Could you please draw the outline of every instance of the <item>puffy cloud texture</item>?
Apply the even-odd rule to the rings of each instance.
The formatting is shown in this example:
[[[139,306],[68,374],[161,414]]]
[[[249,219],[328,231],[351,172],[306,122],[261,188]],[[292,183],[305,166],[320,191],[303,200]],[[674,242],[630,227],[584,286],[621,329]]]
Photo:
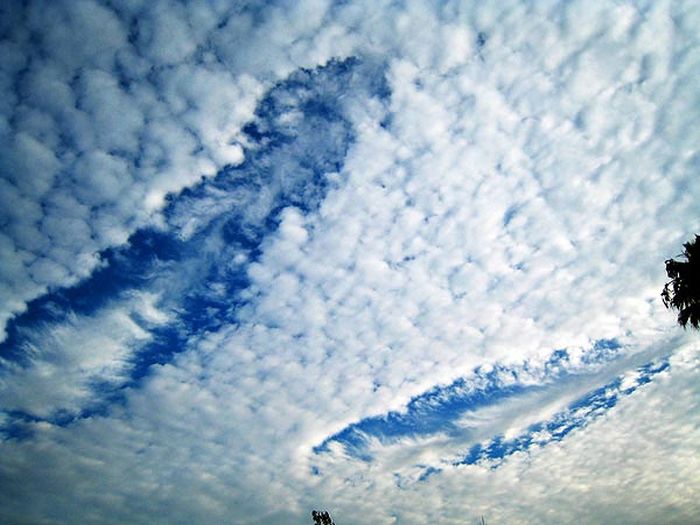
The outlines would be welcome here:
[[[6,338],[0,347],[1,515],[9,523],[303,523],[313,508],[328,508],[339,523],[464,523],[484,515],[490,523],[689,523],[697,514],[697,336],[680,333],[659,300],[664,264],[698,228],[698,7],[692,2],[329,2],[105,2],[10,2],[0,14],[0,199],[0,319]]]

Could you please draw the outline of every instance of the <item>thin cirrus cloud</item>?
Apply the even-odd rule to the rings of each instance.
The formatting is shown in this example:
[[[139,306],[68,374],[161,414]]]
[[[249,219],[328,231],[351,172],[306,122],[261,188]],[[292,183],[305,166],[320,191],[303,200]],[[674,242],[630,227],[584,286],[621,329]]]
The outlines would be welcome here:
[[[460,523],[479,516],[507,523],[689,522],[697,512],[697,346],[691,334],[679,334],[658,299],[664,262],[697,227],[696,7],[690,3],[378,3],[311,1],[294,3],[66,2],[11,4],[2,11],[2,277],[0,401],[2,514],[8,522],[167,523],[303,523],[312,508],[329,508],[339,523]]]

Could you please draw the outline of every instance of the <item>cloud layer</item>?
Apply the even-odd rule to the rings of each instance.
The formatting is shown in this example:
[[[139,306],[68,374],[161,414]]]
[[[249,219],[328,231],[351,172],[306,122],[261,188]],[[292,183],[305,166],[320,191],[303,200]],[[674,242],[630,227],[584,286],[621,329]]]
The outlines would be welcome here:
[[[2,90],[0,323],[7,328],[0,355],[1,515],[9,523],[303,523],[313,508],[329,508],[338,523],[463,523],[484,514],[490,523],[688,523],[697,513],[697,343],[691,334],[680,334],[659,300],[664,263],[698,227],[697,28],[700,12],[692,2],[500,2],[491,4],[459,2],[128,2],[117,5],[89,1],[12,4],[0,16]]]

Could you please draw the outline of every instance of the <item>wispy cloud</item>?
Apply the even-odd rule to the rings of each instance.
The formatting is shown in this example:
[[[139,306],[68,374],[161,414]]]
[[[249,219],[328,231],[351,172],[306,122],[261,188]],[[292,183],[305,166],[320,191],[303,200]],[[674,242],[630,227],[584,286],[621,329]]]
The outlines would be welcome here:
[[[104,307],[93,315],[80,315],[70,314],[60,322],[35,323],[20,341],[20,360],[2,360],[1,392],[3,409],[39,417],[50,418],[57,415],[74,413],[94,401],[92,389],[125,382],[129,375],[135,353],[152,339],[151,330],[169,321],[169,315],[157,308],[157,298],[147,293],[137,292]]]

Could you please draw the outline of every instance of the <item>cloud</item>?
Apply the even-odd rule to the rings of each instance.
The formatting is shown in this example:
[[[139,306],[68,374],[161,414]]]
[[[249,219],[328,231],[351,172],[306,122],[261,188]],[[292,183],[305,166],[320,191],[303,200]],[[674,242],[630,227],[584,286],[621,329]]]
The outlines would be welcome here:
[[[41,418],[50,418],[60,413],[74,414],[94,399],[91,390],[96,384],[119,385],[128,379],[134,353],[152,339],[151,330],[167,322],[169,315],[157,308],[157,297],[150,294],[136,292],[119,301],[109,304],[92,315],[69,314],[59,322],[34,325],[30,333],[25,334],[20,350],[20,361],[3,360],[1,381],[2,407],[4,411],[15,411]]]
[[[390,523],[395,520],[419,523],[432,519],[444,523],[458,523],[484,515],[489,521],[560,523],[599,523],[610,520],[638,523],[685,523],[697,512],[691,495],[695,488],[692,440],[696,438],[691,421],[698,419],[692,398],[697,376],[694,370],[697,353],[691,343],[671,360],[671,368],[650,384],[643,386],[590,425],[574,431],[564,440],[508,457],[497,470],[475,465],[448,468],[423,480],[418,480],[419,462],[428,460],[435,449],[430,439],[423,443],[423,458],[412,454],[408,462],[400,455],[402,450],[412,450],[399,444],[375,450],[376,460],[370,464],[340,458],[323,470],[322,491],[336,504],[336,519],[358,519],[362,523]],[[366,490],[372,490],[372,501],[357,498]],[[679,419],[689,424],[678,425]]]
[[[299,430],[285,430],[285,422],[303,422],[307,432],[324,427],[324,414],[305,414],[297,408],[282,419],[273,405],[240,403],[222,403],[234,392],[224,382],[201,378],[196,384],[187,379],[203,372],[203,361],[192,356],[164,369],[130,399],[129,413],[81,422],[67,429],[38,424],[34,441],[4,443],[3,477],[22,471],[22,484],[6,483],[12,490],[2,496],[6,516],[22,516],[26,521],[46,515],[58,519],[91,502],[89,521],[145,523],[157,509],[167,505],[169,520],[235,519],[243,523],[256,523],[278,511],[288,513],[286,518],[301,520],[316,503],[331,507],[337,520],[390,524],[393,515],[404,521],[421,522],[432,519],[451,524],[484,514],[491,520],[558,522],[598,523],[609,518],[638,523],[670,522],[683,523],[697,512],[693,495],[697,488],[695,478],[696,409],[697,355],[692,344],[672,358],[670,368],[584,428],[573,431],[566,439],[508,457],[497,470],[480,465],[452,467],[419,481],[415,472],[416,455],[402,456],[402,443],[375,450],[375,461],[368,463],[339,456],[320,466],[319,476],[309,476],[303,468],[305,452],[298,450]],[[70,498],[62,497],[61,485],[83,488]],[[429,460],[435,450],[429,441],[423,443],[423,460]],[[42,465],[33,464],[39,448],[42,452]],[[29,494],[34,504],[28,507],[21,504]],[[269,442],[264,458],[258,455],[265,442]],[[288,395],[285,390],[276,390],[277,400]],[[285,476],[280,475],[279,466],[287,464]],[[252,446],[250,432],[259,439]]]
[[[195,30],[194,23],[219,20],[219,14],[208,4],[185,9],[180,3],[157,2],[148,10],[113,10],[109,5],[87,1],[16,4],[8,8],[13,22],[4,27],[3,42],[10,55],[3,68],[3,95],[17,102],[4,108],[1,174],[7,203],[3,206],[4,246],[2,289],[6,300],[0,314],[2,326],[15,314],[24,310],[27,302],[56,287],[71,285],[88,276],[99,264],[101,250],[124,243],[137,228],[153,224],[168,192],[177,192],[228,165],[243,161],[237,137],[242,125],[250,119],[261,88],[251,76],[233,74],[218,61],[201,65],[188,59],[188,55],[205,46],[206,34]],[[10,199],[23,205],[11,207]]]
[[[695,8],[688,3],[588,4],[336,3],[311,1],[294,4],[149,3],[28,5],[11,13],[13,24],[3,24],[3,57],[2,185],[3,323],[41,295],[63,312],[53,318],[42,306],[17,319],[3,349],[3,426],[22,416],[24,435],[7,434],[0,463],[2,512],[9,521],[64,522],[79,514],[83,522],[286,522],[307,520],[310,508],[329,507],[339,523],[455,523],[484,513],[489,521],[684,523],[697,513],[695,404],[696,352],[690,338],[679,338],[657,297],[664,278],[662,264],[698,226],[693,53]],[[334,436],[362,422],[410,412],[412,400],[452,395],[451,384],[478,391],[480,376],[495,370],[501,387],[523,384],[533,390],[488,399],[488,410],[443,415],[430,432],[401,434],[390,439],[366,431],[368,457],[356,458]],[[630,374],[621,384],[636,388],[555,441],[543,435],[570,401],[659,356],[669,356],[669,367],[635,382]],[[542,439],[504,455],[502,462],[455,465],[473,443],[445,432],[450,422],[470,428],[479,444],[520,435],[541,421]],[[581,382],[556,382],[564,368],[575,371]],[[156,348],[161,329],[174,335]]]

